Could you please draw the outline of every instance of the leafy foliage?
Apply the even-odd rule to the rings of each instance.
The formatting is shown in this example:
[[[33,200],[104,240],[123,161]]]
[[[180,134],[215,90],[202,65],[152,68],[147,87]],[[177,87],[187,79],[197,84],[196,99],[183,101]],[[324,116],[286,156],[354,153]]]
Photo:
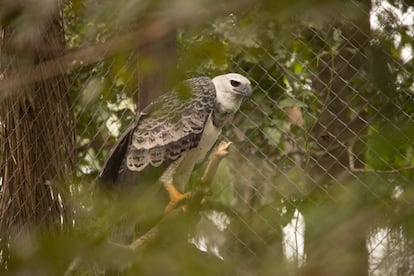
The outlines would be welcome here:
[[[164,78],[175,76],[176,80],[202,75],[213,76],[232,71],[246,75],[252,82],[255,91],[251,100],[244,103],[232,126],[224,130],[221,138],[233,142],[230,155],[221,163],[203,205],[194,199],[189,201],[187,213],[169,216],[155,223],[158,235],[134,251],[109,243],[117,229],[160,208],[158,198],[149,195],[92,193],[90,188],[112,146],[136,115],[136,95],[140,73],[154,70],[156,61],[149,56],[134,52],[120,52],[97,63],[83,66],[69,74],[70,93],[76,128],[78,167],[71,188],[74,211],[73,226],[63,235],[32,233],[23,246],[18,240],[11,245],[11,256],[7,272],[13,274],[31,270],[39,274],[63,274],[74,259],[81,258],[73,273],[81,275],[99,274],[108,269],[133,275],[256,274],[285,274],[301,272],[311,275],[315,265],[342,267],[357,247],[358,258],[368,263],[365,241],[374,237],[377,229],[391,232],[388,251],[402,251],[394,260],[407,271],[413,270],[402,255],[414,256],[411,248],[404,246],[412,243],[413,157],[414,113],[413,88],[413,25],[402,21],[401,13],[412,14],[412,8],[401,0],[399,8],[386,1],[379,1],[365,17],[377,17],[377,29],[371,26],[366,45],[360,45],[351,30],[360,28],[353,21],[361,12],[364,1],[335,2],[315,1],[295,1],[289,9],[289,1],[260,1],[249,10],[239,11],[192,26],[184,26],[178,30],[177,40],[179,61],[177,67]],[[97,42],[104,42],[121,31],[135,26],[155,13],[169,11],[163,1],[77,1],[69,1],[64,8],[66,38],[68,49],[78,49]],[[315,134],[328,107],[339,98],[347,108],[335,110],[331,120],[321,126],[326,129],[339,118],[343,119],[340,133],[323,144]],[[340,163],[340,173],[322,178],[310,176],[310,171],[326,167],[317,162],[324,151],[332,157],[332,167]],[[287,241],[286,232],[293,223],[295,232],[303,232],[306,226],[305,246],[297,239],[293,245]],[[355,118],[363,118],[365,127],[351,134],[352,139],[345,139]],[[362,56],[363,62],[354,75],[344,72],[354,58]],[[190,188],[195,191],[203,187],[199,181],[205,167],[201,167],[193,176]],[[337,141],[346,141],[351,153],[334,151]],[[349,94],[335,98],[335,88],[343,82]],[[12,12],[1,17],[1,24],[5,25],[19,15]],[[198,0],[193,8],[190,3],[180,7],[192,9],[212,7]],[[133,229],[133,235],[145,235],[144,231],[152,228]],[[338,162],[341,156],[354,157],[353,162]],[[305,217],[305,226],[299,224],[299,216]],[[358,235],[365,237],[362,244],[354,237]],[[316,88],[318,84],[329,92],[324,93]],[[307,255],[307,266],[303,266],[304,251]],[[379,7],[386,4],[394,7],[387,10]],[[297,256],[289,258],[289,252],[294,252]]]

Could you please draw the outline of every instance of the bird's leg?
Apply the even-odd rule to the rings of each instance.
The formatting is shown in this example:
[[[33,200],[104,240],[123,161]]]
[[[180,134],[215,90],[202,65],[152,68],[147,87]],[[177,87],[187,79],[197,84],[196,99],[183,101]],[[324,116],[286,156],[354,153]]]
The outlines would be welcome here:
[[[161,181],[169,196],[169,202],[165,209],[165,213],[172,211],[181,201],[188,198],[192,194],[191,192],[181,193],[177,189],[173,184],[173,175],[178,166],[182,160],[178,160],[178,162],[175,162],[169,166],[162,176]],[[201,179],[201,181],[204,185],[208,187],[212,180],[214,176],[219,164],[221,160],[229,154],[228,149],[232,143],[228,142],[222,141],[213,152],[210,157],[208,164]],[[205,200],[201,199],[202,203]]]
[[[184,157],[180,157],[179,159],[175,161],[171,164],[168,167],[161,176],[160,180],[163,185],[163,186],[168,193],[169,201],[168,205],[165,208],[165,213],[167,213],[171,211],[177,206],[179,202],[189,197],[190,193],[189,192],[183,193],[177,190],[173,183],[175,182],[174,180],[174,176],[178,168],[182,162]]]
[[[180,201],[181,201],[189,197],[191,193],[190,192],[182,193],[178,191],[172,183],[166,183],[165,182],[164,187],[168,193],[169,197],[169,202],[165,209],[165,213],[167,213],[174,209]]]

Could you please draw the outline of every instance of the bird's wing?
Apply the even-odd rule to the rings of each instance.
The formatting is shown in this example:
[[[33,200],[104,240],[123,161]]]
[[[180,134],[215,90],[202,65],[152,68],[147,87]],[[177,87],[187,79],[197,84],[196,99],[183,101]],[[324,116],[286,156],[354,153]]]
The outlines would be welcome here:
[[[198,145],[206,122],[214,107],[216,96],[215,88],[210,78],[203,77],[186,80],[183,86],[162,96],[142,112],[140,119],[137,124],[130,137],[130,142],[127,150],[125,159],[126,165],[129,170],[139,172],[145,169],[149,164],[153,167],[157,167],[167,161],[170,162],[177,159],[185,152]]]
[[[124,133],[120,136],[118,140],[112,148],[107,159],[106,160],[102,169],[97,177],[97,181],[104,183],[112,183],[116,182],[124,158],[126,154],[133,130],[135,129],[136,125],[139,120],[139,117],[137,117]]]

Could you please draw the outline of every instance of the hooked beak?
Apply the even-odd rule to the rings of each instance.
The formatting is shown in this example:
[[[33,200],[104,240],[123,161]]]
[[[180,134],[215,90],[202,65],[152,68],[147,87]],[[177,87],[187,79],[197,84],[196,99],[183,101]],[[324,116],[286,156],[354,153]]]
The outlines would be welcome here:
[[[243,88],[234,89],[234,93],[235,93],[244,97],[249,98],[250,98],[252,94],[252,90],[251,86],[247,86]]]

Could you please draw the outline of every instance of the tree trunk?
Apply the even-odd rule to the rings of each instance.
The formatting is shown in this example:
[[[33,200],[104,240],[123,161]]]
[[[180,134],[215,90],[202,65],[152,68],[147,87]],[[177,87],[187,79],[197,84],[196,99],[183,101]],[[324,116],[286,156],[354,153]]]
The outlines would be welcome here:
[[[152,44],[144,50],[140,57],[139,72],[139,84],[138,107],[139,111],[146,107],[150,102],[159,96],[172,86],[172,80],[176,71],[177,58],[176,47],[176,32],[173,32],[162,39]]]
[[[0,227],[4,253],[8,245],[9,237],[15,237],[36,229],[41,226],[51,230],[56,229],[61,229],[66,220],[66,205],[64,193],[65,187],[65,180],[73,170],[75,157],[74,151],[75,147],[74,124],[70,110],[68,90],[66,77],[63,75],[24,87],[14,88],[15,95],[9,97],[0,103],[1,143],[1,161],[0,168],[1,178],[0,203]],[[19,70],[26,69],[28,65],[44,62],[62,54],[65,47],[65,42],[62,19],[57,4],[55,8],[43,19],[42,23],[35,27],[38,32],[31,31],[23,34],[23,30],[12,23],[0,31],[0,50],[2,60],[8,60],[8,65],[1,68],[5,82],[8,75]],[[22,12],[34,12],[28,7],[24,7]],[[29,39],[25,40],[25,35],[31,35]]]
[[[363,0],[354,2],[358,4],[352,16],[332,22],[311,40],[316,53],[325,53],[318,56],[317,71],[313,86],[320,100],[320,113],[317,121],[310,130],[311,138],[318,148],[318,153],[310,157],[307,169],[308,170],[311,205],[303,209],[306,227],[305,236],[305,251],[307,262],[305,269],[305,275],[368,275],[368,254],[365,242],[368,225],[366,222],[367,214],[357,207],[364,194],[358,186],[353,184],[355,174],[350,173],[349,151],[362,133],[366,132],[367,125],[362,102],[366,101],[363,84],[366,83],[363,73],[367,66],[367,60],[365,51],[369,46],[369,38],[370,30],[369,21],[370,1]],[[356,161],[354,165],[359,167],[363,159],[363,154],[359,153],[354,155]]]

